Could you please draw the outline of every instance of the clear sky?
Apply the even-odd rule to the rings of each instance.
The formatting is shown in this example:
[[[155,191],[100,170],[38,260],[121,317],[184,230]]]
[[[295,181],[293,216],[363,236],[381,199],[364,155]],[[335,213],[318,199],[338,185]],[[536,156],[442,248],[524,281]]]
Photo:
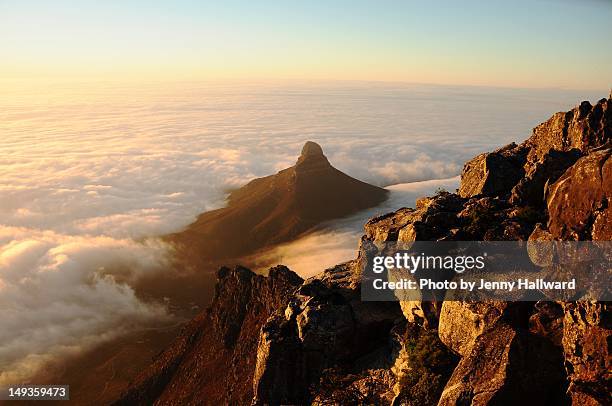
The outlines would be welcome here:
[[[54,0],[0,0],[0,78],[6,80],[29,79],[121,79],[183,80],[338,79],[486,85],[522,87],[554,87],[607,90],[612,84],[612,0],[531,0],[343,1],[285,1],[222,0],[218,1]]]

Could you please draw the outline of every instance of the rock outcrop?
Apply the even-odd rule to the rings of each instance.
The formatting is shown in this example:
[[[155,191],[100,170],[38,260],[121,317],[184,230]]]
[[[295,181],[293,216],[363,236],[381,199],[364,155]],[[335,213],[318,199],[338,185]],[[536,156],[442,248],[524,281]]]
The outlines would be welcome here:
[[[361,302],[359,290],[316,278],[306,281],[293,297],[284,312],[271,317],[262,329],[257,354],[257,365],[253,379],[255,397],[254,404],[309,404],[313,399],[312,388],[318,386],[324,370],[334,367],[353,372],[390,366],[392,347],[390,337],[390,330],[403,319],[397,302]]]
[[[476,341],[482,334],[493,326],[503,317],[505,312],[508,307],[508,303],[504,302],[474,302],[474,303],[455,301],[445,301],[442,306],[439,321],[438,333],[442,342],[453,351],[462,356],[469,355]]]
[[[594,151],[580,159],[553,184],[552,184],[547,192],[547,203],[549,215],[548,228],[555,238],[565,240],[612,240],[612,147]]]
[[[129,389],[116,404],[121,405],[179,405],[201,404],[204,398],[211,404],[249,404],[252,398],[252,379],[255,369],[259,331],[268,318],[275,310],[286,306],[291,295],[304,281],[286,267],[278,266],[270,269],[267,277],[257,275],[248,269],[240,267],[233,269],[223,268],[219,270],[215,296],[210,308],[185,326],[173,344],[156,358],[151,367],[138,376]]]
[[[526,161],[528,149],[521,145],[511,144],[496,151],[479,155],[466,163],[463,168],[461,184],[459,190],[459,196],[466,198],[480,195],[487,196],[497,196],[506,194],[523,178],[525,171],[523,167]]]
[[[563,387],[564,376],[561,359],[549,342],[521,332],[508,325],[502,323],[478,336],[467,354],[463,356],[446,386],[438,403],[439,406],[469,405],[500,405],[531,404],[536,405],[555,404],[564,404]]]
[[[461,221],[456,217],[466,200],[454,194],[442,191],[436,196],[429,198],[422,198],[417,200],[415,209],[409,208],[403,208],[393,213],[371,219],[364,225],[365,236],[368,240],[384,242],[393,241],[409,242],[418,240],[425,241],[436,240],[452,234],[453,230]]]
[[[558,112],[545,122],[539,125],[533,130],[533,135],[524,143],[530,148],[528,161],[533,162],[540,160],[551,150],[564,151],[576,149],[586,154],[594,149],[609,143],[612,137],[612,101],[608,99],[601,99],[594,105],[587,101],[582,102],[579,106],[567,112]]]
[[[520,145],[510,144],[496,151],[479,155],[466,163],[463,169],[459,195],[463,197],[484,196],[492,196],[505,197],[508,193],[513,192],[511,200],[512,204],[529,205],[538,205],[542,203],[543,188],[547,182],[552,183],[580,156],[606,145],[610,146],[612,135],[612,100],[602,99],[594,105],[586,101],[570,111],[556,113],[548,120],[535,128],[531,137]]]
[[[580,158],[580,151],[576,149],[568,151],[561,151],[553,150],[549,151],[539,160],[527,168],[525,175],[511,190],[510,203],[517,206],[528,206],[535,207],[539,209],[546,204],[544,197],[548,185],[554,182],[571,166]]]
[[[579,302],[577,303],[564,303],[565,316],[563,320],[563,346],[565,354],[565,363],[570,384],[568,392],[574,404],[579,405],[600,405],[609,404],[612,385],[611,361],[612,323],[612,312],[607,303],[587,302]]]

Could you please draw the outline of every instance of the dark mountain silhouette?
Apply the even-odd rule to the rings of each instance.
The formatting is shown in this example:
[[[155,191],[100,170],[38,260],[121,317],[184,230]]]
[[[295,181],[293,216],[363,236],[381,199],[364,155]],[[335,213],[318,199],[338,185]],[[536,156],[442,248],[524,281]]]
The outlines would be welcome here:
[[[250,254],[262,248],[289,241],[310,230],[322,222],[351,214],[357,211],[378,205],[387,198],[387,191],[353,178],[334,168],[329,162],[318,144],[308,141],[304,146],[296,164],[273,175],[256,179],[229,195],[227,207],[203,213],[183,231],[168,237],[175,243],[182,255],[187,254],[188,258],[199,258],[209,261],[221,259],[232,259]]]

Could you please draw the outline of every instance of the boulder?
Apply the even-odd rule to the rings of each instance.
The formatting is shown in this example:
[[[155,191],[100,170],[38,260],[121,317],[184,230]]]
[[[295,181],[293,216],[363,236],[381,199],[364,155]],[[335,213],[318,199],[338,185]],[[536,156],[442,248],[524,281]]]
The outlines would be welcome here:
[[[549,189],[547,193],[547,204],[549,216],[548,227],[551,234],[556,238],[564,240],[610,240],[612,236],[611,208],[612,192],[612,147],[594,151],[580,159],[561,176]]]
[[[547,340],[521,332],[503,323],[477,337],[468,354],[462,358],[445,387],[438,403],[439,406],[474,405],[506,405],[527,404],[531,405],[550,404],[560,405],[565,404],[564,391],[564,377],[562,371],[562,359],[553,345]]]
[[[445,301],[442,305],[438,328],[438,334],[441,341],[454,352],[463,356],[467,356],[470,352],[477,338],[501,319],[508,305],[506,302],[479,302]]]
[[[461,176],[461,182],[459,190],[459,196],[466,198],[482,195],[487,196],[502,196],[508,194],[524,175],[524,167],[528,150],[525,146],[512,143],[493,152],[480,154],[465,164]]]
[[[565,171],[569,167],[575,163],[580,157],[580,151],[576,149],[568,151],[549,150],[543,157],[528,168],[524,177],[513,187],[509,201],[511,204],[519,206],[528,206],[540,208],[545,204],[544,196],[547,185],[554,183]]]

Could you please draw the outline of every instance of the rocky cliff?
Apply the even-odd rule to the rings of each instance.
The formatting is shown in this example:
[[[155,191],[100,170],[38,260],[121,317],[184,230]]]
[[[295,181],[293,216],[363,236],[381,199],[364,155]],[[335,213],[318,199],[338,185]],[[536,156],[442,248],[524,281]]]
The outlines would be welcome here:
[[[222,268],[218,271],[216,291],[211,307],[183,327],[175,342],[158,356],[150,367],[137,377],[131,388],[116,404],[121,405],[149,405],[153,403],[173,405],[200,404],[249,404],[252,398],[252,379],[255,368],[255,357],[260,329],[270,315],[286,306],[292,294],[304,281],[286,267],[278,266],[270,269],[267,277],[257,275],[246,268],[238,267],[232,269]]]
[[[611,312],[608,303],[590,301],[568,302],[477,302],[443,301],[364,302],[360,300],[360,263],[370,246],[378,241],[455,240],[611,240],[612,234],[610,225],[612,189],[612,99],[603,99],[594,105],[584,102],[568,113],[558,113],[534,129],[532,136],[520,145],[512,144],[490,153],[479,155],[464,165],[459,193],[442,192],[419,200],[415,208],[406,208],[372,219],[365,226],[357,259],[322,272],[319,276],[303,281],[284,267],[273,268],[268,277],[256,276],[246,269],[220,270],[214,306],[187,326],[180,337],[134,384],[120,402],[127,404],[382,404],[405,405],[608,405],[612,391],[610,376]]]

